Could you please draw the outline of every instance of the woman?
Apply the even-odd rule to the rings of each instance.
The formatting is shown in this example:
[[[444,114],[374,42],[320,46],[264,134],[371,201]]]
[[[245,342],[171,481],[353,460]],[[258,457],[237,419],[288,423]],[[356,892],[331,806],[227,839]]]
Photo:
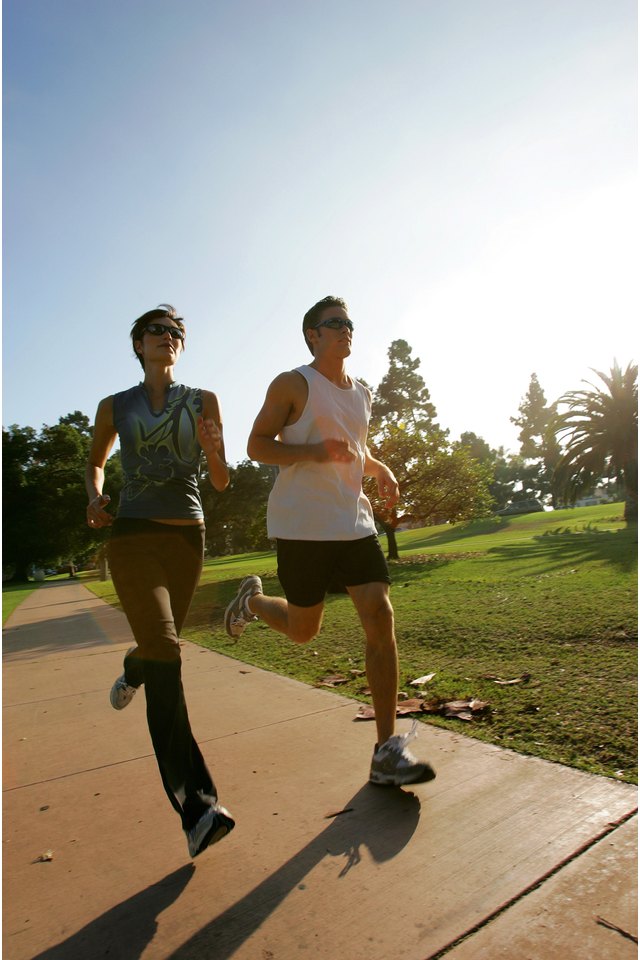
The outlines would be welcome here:
[[[132,388],[103,399],[98,406],[92,444],[86,469],[87,521],[92,528],[112,526],[108,555],[113,581],[136,642],[124,657],[124,672],[113,684],[110,697],[115,710],[127,707],[141,683],[145,686],[148,724],[164,787],[171,803],[180,816],[192,858],[223,837],[236,825],[226,809],[218,803],[217,791],[191,731],[182,685],[179,636],[202,570],[205,529],[198,480],[202,452],[206,458],[210,481],[218,492],[229,484],[218,401],[214,393],[185,386],[174,381],[174,368],[185,346],[185,324],[171,305],[163,304],[137,318],[131,329],[132,348],[143,369],[144,380]],[[119,435],[124,482],[116,519],[106,510],[111,499],[103,491],[105,463]]]

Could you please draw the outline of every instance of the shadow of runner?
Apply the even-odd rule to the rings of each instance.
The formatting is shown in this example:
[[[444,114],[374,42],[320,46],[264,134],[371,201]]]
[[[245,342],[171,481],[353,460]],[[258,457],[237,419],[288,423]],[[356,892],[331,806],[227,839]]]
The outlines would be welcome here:
[[[180,896],[193,875],[196,868],[192,863],[180,868],[157,883],[136,894],[99,917],[62,942],[34,956],[33,960],[85,960],[106,956],[119,960],[138,960],[154,937],[158,928],[157,917]]]
[[[337,877],[342,878],[361,861],[361,847],[366,847],[375,861],[379,863],[392,859],[404,848],[415,832],[420,817],[420,801],[414,794],[395,788],[382,788],[366,784],[344,806],[344,812],[337,815],[326,829],[255,888],[213,920],[170,956],[170,960],[200,960],[204,957],[227,960],[251,937],[312,869],[328,856],[346,858]]]

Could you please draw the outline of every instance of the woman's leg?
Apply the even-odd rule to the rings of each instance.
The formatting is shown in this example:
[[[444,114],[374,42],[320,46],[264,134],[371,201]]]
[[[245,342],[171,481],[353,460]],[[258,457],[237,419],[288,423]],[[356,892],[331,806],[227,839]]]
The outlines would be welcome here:
[[[179,527],[179,535],[170,536],[170,548],[165,556],[170,602],[177,638],[181,633],[202,571],[204,548],[204,528],[192,526]],[[186,752],[188,760],[183,766],[184,799],[183,804],[184,815],[191,827],[203,813],[203,803],[205,808],[217,800],[217,791],[198,745],[191,732],[182,683],[180,678],[180,710],[184,715],[189,734],[183,737],[181,750]],[[179,767],[182,754],[178,749],[177,754],[171,762]]]
[[[181,817],[183,828],[189,831],[217,797],[215,787],[191,731],[182,685],[180,651],[172,601],[179,609],[181,626],[200,574],[202,558],[193,548],[186,549],[179,529],[156,524],[135,522],[123,525],[125,533],[116,527],[110,545],[110,562],[114,584],[138,646],[137,654],[142,660],[149,728],[163,783],[170,801]]]

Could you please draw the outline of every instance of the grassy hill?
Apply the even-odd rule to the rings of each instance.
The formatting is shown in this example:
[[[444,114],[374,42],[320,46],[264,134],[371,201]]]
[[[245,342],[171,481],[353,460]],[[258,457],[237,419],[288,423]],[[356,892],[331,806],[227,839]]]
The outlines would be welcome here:
[[[467,525],[449,525],[402,532],[398,537],[400,560],[390,564],[401,672],[401,689],[413,698],[418,691],[409,682],[428,673],[436,676],[419,691],[427,702],[478,699],[489,706],[468,721],[421,713],[419,718],[499,745],[627,781],[637,780],[637,590],[637,527],[625,527],[621,503],[515,517],[493,518]],[[183,636],[217,651],[312,684],[337,673],[347,678],[338,691],[367,703],[363,637],[352,603],[343,595],[329,596],[321,635],[304,648],[294,645],[259,622],[249,627],[239,642],[228,639],[221,624],[224,611],[240,578],[250,571],[262,576],[266,593],[282,595],[275,573],[275,555],[271,552],[208,560]],[[110,584],[88,584],[108,600],[115,601]]]

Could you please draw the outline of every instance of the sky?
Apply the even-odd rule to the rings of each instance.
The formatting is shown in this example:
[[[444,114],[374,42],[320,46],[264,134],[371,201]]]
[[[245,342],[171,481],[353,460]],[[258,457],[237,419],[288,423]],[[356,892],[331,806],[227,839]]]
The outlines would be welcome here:
[[[494,446],[517,451],[517,431],[511,422],[535,372],[549,403],[604,369],[638,360],[637,6],[631,0],[244,0],[3,0],[3,425],[42,427],[77,409],[93,418],[99,399],[139,382],[141,371],[131,352],[129,329],[136,317],[164,301],[175,305],[187,323],[187,342],[176,379],[217,392],[222,407],[228,460],[234,464],[246,458],[246,439],[273,377],[311,359],[301,335],[302,316],[311,305],[328,293],[346,299],[355,328],[349,372],[376,387],[388,369],[388,348],[396,338],[409,342],[442,424],[454,439],[471,430]]]

